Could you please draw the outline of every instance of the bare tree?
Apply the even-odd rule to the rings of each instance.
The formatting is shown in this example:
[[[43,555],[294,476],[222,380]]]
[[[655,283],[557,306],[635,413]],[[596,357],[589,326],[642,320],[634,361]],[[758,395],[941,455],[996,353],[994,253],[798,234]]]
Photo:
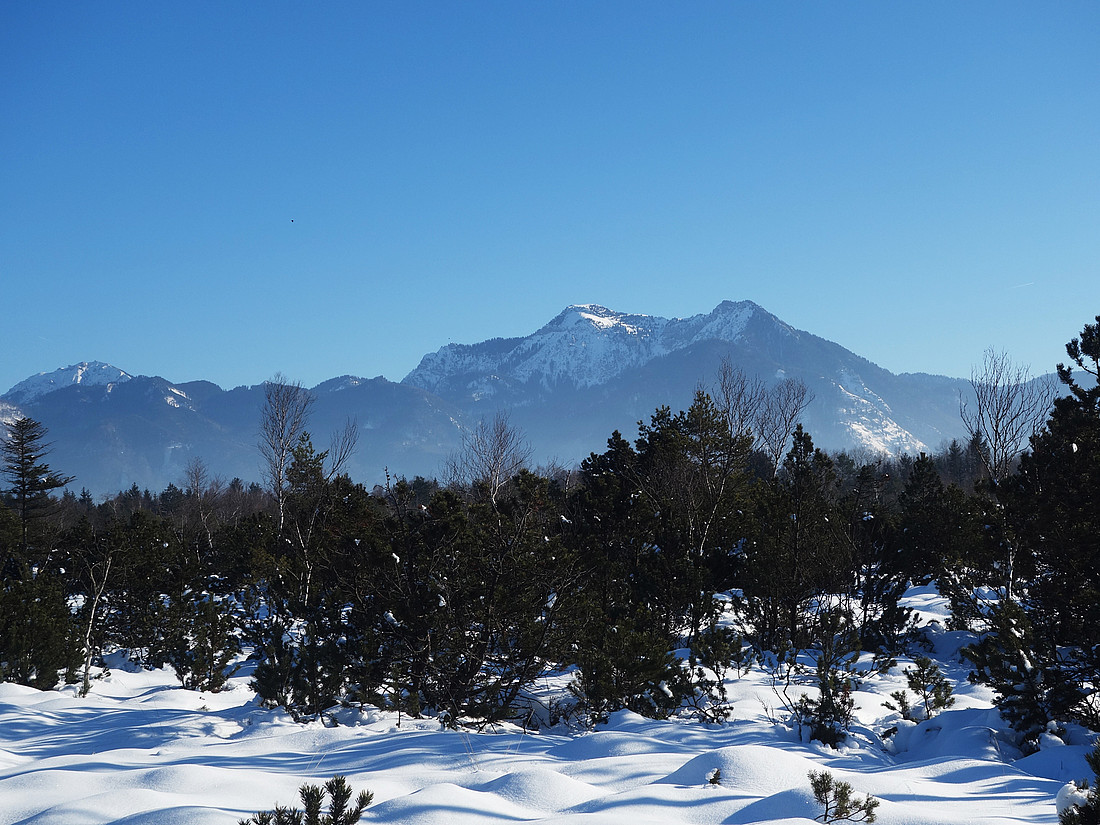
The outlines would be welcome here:
[[[212,550],[214,546],[213,535],[217,527],[217,509],[226,487],[224,480],[219,477],[210,478],[206,462],[201,457],[191,457],[185,468],[185,487],[189,494],[189,509],[193,509],[204,532],[208,547]]]
[[[786,377],[765,392],[757,408],[756,421],[756,434],[760,448],[770,460],[774,475],[778,473],[792,435],[805,410],[813,400],[814,395],[800,378]]]
[[[750,379],[740,367],[735,367],[729,358],[725,356],[720,363],[718,374],[718,383],[715,395],[715,402],[726,421],[731,435],[735,438],[751,435],[754,439],[754,447],[758,447],[759,436],[755,432],[758,416],[766,395],[766,389],[762,380],[757,376]]]
[[[532,452],[532,448],[518,429],[511,425],[507,412],[498,411],[491,422],[481,419],[474,428],[463,433],[462,447],[446,461],[444,475],[450,483],[465,484],[484,484],[494,508],[501,489],[511,478],[525,468]]]
[[[276,373],[265,385],[265,402],[261,414],[260,436],[259,447],[265,463],[264,478],[277,505],[279,530],[283,531],[287,490],[287,472],[292,462],[294,448],[305,431],[315,397],[298,382],[290,382],[282,373]]]
[[[348,462],[357,449],[359,436],[359,431],[357,419],[350,417],[345,420],[343,427],[333,432],[330,441],[330,446],[327,452],[328,466],[326,478],[330,480],[343,472]]]
[[[982,366],[973,368],[970,384],[974,394],[973,406],[960,398],[960,415],[971,439],[981,445],[979,455],[991,482],[994,486],[1006,479],[1031,436],[1041,428],[1047,417],[1056,393],[1055,384],[1047,377],[1031,379],[1028,367],[1014,364],[1007,353],[990,348],[985,351]],[[1005,599],[1013,600],[1016,546],[1009,534],[1004,541]]]
[[[114,554],[118,551],[107,542],[96,539],[92,542],[96,545],[94,550],[83,553],[82,562],[91,585],[91,598],[88,610],[88,616],[84,631],[84,660],[81,687],[79,693],[80,697],[86,697],[91,691],[90,671],[95,652],[93,641],[93,635],[101,601],[108,581]]]
[[[982,445],[981,458],[991,480],[996,484],[1007,478],[1015,461],[1025,448],[1031,436],[1041,428],[1047,417],[1055,396],[1055,383],[1048,377],[1032,379],[1028,367],[1014,364],[1007,353],[990,348],[985,351],[982,366],[973,368],[970,383],[975,398],[972,405],[960,397],[960,415],[970,438],[977,438]]]

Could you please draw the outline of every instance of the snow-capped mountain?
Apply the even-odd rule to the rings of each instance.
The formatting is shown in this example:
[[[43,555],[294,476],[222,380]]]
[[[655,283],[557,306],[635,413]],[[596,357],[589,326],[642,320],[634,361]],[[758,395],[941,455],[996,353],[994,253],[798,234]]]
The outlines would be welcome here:
[[[680,319],[622,313],[594,304],[572,304],[539,329],[524,337],[449,345],[427,355],[401,383],[344,375],[312,388],[317,400],[310,429],[318,450],[326,448],[328,435],[353,416],[364,435],[349,472],[368,485],[391,475],[436,475],[444,458],[460,445],[463,430],[503,408],[532,444],[536,461],[554,460],[569,466],[602,449],[615,429],[630,439],[639,420],[648,420],[658,406],[686,409],[697,387],[713,386],[723,359],[769,384],[786,377],[803,379],[815,396],[803,419],[818,447],[893,453],[935,450],[963,432],[958,415],[959,394],[970,391],[965,380],[926,375],[894,375],[836,344],[790,326],[751,301],[723,302],[710,312]],[[111,493],[135,483],[155,491],[181,481],[189,459],[203,458],[212,474],[252,481],[262,476],[256,438],[264,386],[241,387],[228,391],[204,381],[175,384],[160,377],[134,376],[102,362],[87,362],[23,380],[0,398],[0,417],[31,416],[47,425],[54,448],[50,463],[96,493]]]
[[[438,393],[456,392],[465,379],[470,390],[479,397],[495,393],[494,381],[501,379],[526,384],[534,382],[545,389],[564,384],[578,389],[602,384],[629,370],[638,368],[658,357],[708,339],[736,340],[750,317],[761,308],[749,301],[734,303],[726,301],[709,314],[671,320],[656,316],[620,313],[595,304],[572,305],[530,336],[512,339],[494,339],[473,345],[451,344],[423,358],[420,364],[402,382]]]
[[[109,391],[114,385],[130,380],[133,376],[109,364],[97,361],[86,361],[49,372],[44,372],[30,377],[18,383],[5,394],[4,398],[10,402],[17,405],[29,403],[42,396],[64,387],[76,385],[87,387],[106,387]]]
[[[678,319],[621,313],[591,304],[571,305],[547,324],[527,337],[448,345],[426,357],[402,382],[428,390],[466,409],[475,418],[493,406],[506,407],[539,447],[563,458],[559,444],[597,450],[613,428],[626,429],[664,403],[676,409],[689,405],[694,388],[714,381],[720,361],[726,357],[748,374],[770,382],[786,377],[802,378],[816,396],[806,421],[818,443],[829,448],[857,448],[890,453],[928,451],[959,432],[957,397],[965,382],[928,376],[896,376],[833,343],[793,328],[754,303],[724,301],[709,313]],[[925,407],[920,415],[911,414],[915,403]]]

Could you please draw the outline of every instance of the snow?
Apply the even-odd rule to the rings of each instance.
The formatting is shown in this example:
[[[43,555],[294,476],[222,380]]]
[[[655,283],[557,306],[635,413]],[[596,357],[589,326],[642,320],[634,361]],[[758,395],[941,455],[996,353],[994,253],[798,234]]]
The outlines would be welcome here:
[[[21,417],[22,414],[18,407],[1,400],[0,401],[0,425],[6,425],[12,423]]]
[[[843,399],[843,405],[838,409],[839,418],[850,433],[853,441],[876,453],[895,455],[903,453],[917,454],[928,450],[927,446],[894,420],[892,410],[885,400],[871,390],[860,377],[845,370],[833,383]]]
[[[590,825],[784,822],[805,825],[822,813],[809,788],[807,772],[827,770],[862,794],[879,798],[878,821],[890,825],[947,825],[951,823],[1057,823],[1057,810],[1078,796],[1072,783],[1090,775],[1084,757],[1095,739],[1088,731],[1072,727],[1037,752],[1022,759],[1009,730],[992,707],[989,689],[969,684],[957,650],[968,641],[965,634],[944,631],[945,603],[932,586],[909,591],[908,602],[919,609],[928,647],[955,689],[956,705],[927,721],[909,723],[881,706],[891,692],[905,688],[905,658],[883,676],[864,664],[854,732],[839,750],[800,740],[793,730],[775,722],[777,700],[768,674],[759,669],[726,683],[735,710],[729,723],[713,726],[683,719],[653,721],[623,710],[592,732],[561,725],[535,733],[504,725],[493,731],[445,730],[433,719],[412,719],[369,707],[334,710],[339,726],[294,723],[283,711],[261,708],[242,670],[220,694],[183,690],[169,670],[137,670],[116,654],[84,699],[71,686],[48,692],[0,683],[0,825],[31,825],[96,823],[226,825],[278,804],[297,804],[297,787],[343,773],[355,790],[368,789],[376,795],[362,822],[445,825],[493,821]],[[562,681],[547,680],[546,690],[560,690]],[[881,734],[896,726],[885,745]],[[718,769],[721,783],[709,783]]]
[[[657,316],[621,313],[596,304],[571,305],[540,329],[528,336],[507,341],[496,340],[473,345],[450,344],[427,356],[403,381],[435,392],[450,375],[491,375],[523,383],[538,381],[547,386],[562,382],[577,387],[589,387],[605,383],[624,371],[702,341],[713,340],[736,341],[759,306],[747,301],[736,303],[725,301],[708,314],[700,314],[684,319],[668,319]],[[495,389],[481,381],[468,388],[479,397],[491,396]]]
[[[96,361],[86,361],[50,372],[40,373],[16,384],[3,397],[8,401],[15,404],[26,404],[44,395],[71,385],[94,386],[103,386],[109,391],[116,384],[130,380],[131,375],[109,364]]]

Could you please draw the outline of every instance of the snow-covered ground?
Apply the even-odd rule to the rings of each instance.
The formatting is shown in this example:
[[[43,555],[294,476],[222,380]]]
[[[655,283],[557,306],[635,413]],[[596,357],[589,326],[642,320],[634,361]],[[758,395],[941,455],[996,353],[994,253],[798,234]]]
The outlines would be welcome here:
[[[1050,737],[1041,751],[1021,759],[985,688],[968,685],[956,651],[964,639],[933,624],[929,631],[933,655],[955,686],[956,705],[929,721],[901,726],[888,751],[878,734],[899,722],[881,703],[905,686],[905,658],[884,677],[870,669],[857,695],[858,723],[847,747],[838,750],[800,741],[794,731],[773,721],[783,715],[767,674],[758,670],[728,683],[734,710],[730,722],[719,726],[684,720],[656,722],[623,711],[591,733],[560,727],[536,733],[507,729],[481,733],[442,730],[437,723],[374,710],[337,712],[340,726],[298,725],[281,712],[260,708],[241,673],[218,695],[183,690],[170,671],[129,672],[120,659],[83,700],[70,687],[48,693],[9,684],[0,685],[0,823],[129,823],[133,825],[227,825],[278,803],[297,803],[297,787],[345,774],[353,788],[373,791],[374,799],[362,821],[409,825],[525,822],[587,824],[809,822],[822,813],[811,792],[807,772],[824,770],[882,801],[876,815],[880,823],[1056,823],[1055,797],[1068,781],[1090,776],[1083,757],[1092,742],[1086,731],[1072,728],[1064,745]],[[926,619],[941,607],[932,593],[911,593]],[[720,785],[707,781],[719,768]]]

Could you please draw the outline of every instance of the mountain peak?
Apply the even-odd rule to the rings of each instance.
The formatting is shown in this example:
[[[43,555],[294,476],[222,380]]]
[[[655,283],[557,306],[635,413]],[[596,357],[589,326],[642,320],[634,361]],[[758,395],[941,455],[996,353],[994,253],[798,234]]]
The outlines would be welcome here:
[[[132,376],[124,371],[107,363],[98,361],[86,361],[32,376],[16,384],[2,397],[13,404],[24,404],[44,395],[73,385],[110,387],[115,384],[130,380]]]
[[[749,301],[723,301],[712,312],[681,319],[619,312],[595,303],[571,304],[541,328],[524,338],[488,341],[472,345],[449,345],[426,357],[403,381],[433,392],[445,392],[445,384],[460,393],[484,397],[495,394],[503,384],[538,384],[548,389],[561,384],[583,387],[603,384],[620,373],[696,343],[711,340],[736,341],[743,333],[749,321],[761,308]]]
[[[599,331],[610,331],[619,328],[623,332],[634,334],[650,326],[655,319],[651,316],[643,315],[633,315],[619,312],[597,304],[575,304],[569,306],[539,331],[542,332],[558,332],[585,325]]]

